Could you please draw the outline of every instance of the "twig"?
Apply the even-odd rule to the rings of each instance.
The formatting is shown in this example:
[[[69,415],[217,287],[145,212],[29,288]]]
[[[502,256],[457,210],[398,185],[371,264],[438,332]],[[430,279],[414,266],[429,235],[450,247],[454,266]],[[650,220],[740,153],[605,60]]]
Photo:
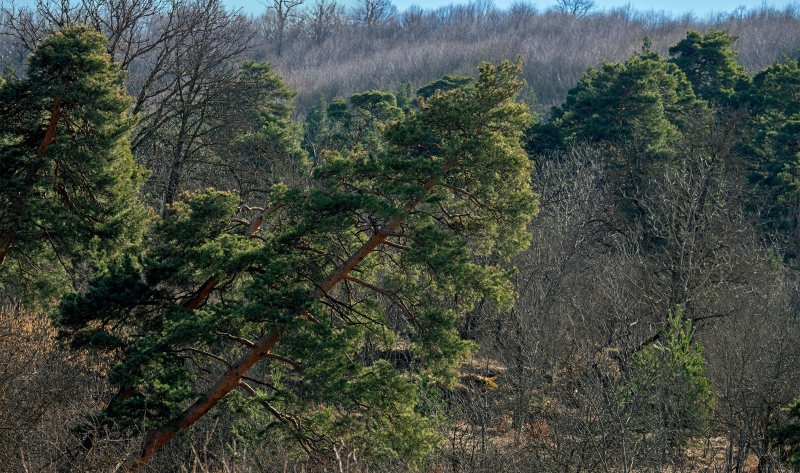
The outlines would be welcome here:
[[[406,251],[411,251],[411,248],[407,246],[392,242],[388,240],[386,240],[382,242],[382,243],[389,246]]]
[[[222,358],[218,356],[213,354],[196,348],[190,347],[183,348],[169,351],[176,352],[188,351],[200,354],[217,360],[222,362],[227,365],[229,369],[233,369],[233,366],[229,362]]]
[[[403,302],[403,301],[397,298],[392,294],[385,290],[357,278],[348,275],[344,278],[381,294],[388,298],[392,302],[404,311],[412,322],[417,326],[419,325],[415,317]]]
[[[286,357],[272,353],[268,353],[268,357],[281,361],[291,365],[297,369],[297,370],[302,371],[305,369],[305,366]]]
[[[218,336],[225,337],[232,340],[239,342],[251,348],[256,345],[254,343],[247,339],[223,332],[216,332],[217,337]]]

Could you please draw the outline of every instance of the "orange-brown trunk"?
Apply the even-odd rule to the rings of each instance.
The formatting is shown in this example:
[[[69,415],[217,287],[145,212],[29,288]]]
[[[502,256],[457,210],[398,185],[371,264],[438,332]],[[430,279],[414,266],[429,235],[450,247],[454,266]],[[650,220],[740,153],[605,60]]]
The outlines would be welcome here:
[[[277,330],[262,336],[254,346],[235,364],[230,368],[216,384],[177,418],[166,425],[150,432],[143,441],[139,459],[126,469],[130,473],[138,472],[147,464],[154,454],[178,433],[194,424],[225,396],[239,385],[246,373],[259,361],[269,356],[270,350],[282,337],[284,330]],[[309,298],[316,299],[324,297],[333,287],[346,278],[353,269],[381,244],[401,225],[404,215],[400,215],[380,228],[362,246],[337,268],[315,289],[309,294]],[[404,208],[404,214],[410,213],[419,203],[419,199],[408,203]],[[426,192],[430,191],[437,182],[432,178],[427,180],[423,187]],[[447,163],[442,170],[446,172],[452,167],[452,163]]]
[[[53,102],[53,106],[48,126],[43,140],[37,150],[37,155],[44,158],[47,148],[51,145],[55,138],[57,125],[60,117],[60,96],[56,96]],[[12,217],[11,226],[5,229],[0,240],[0,266],[4,263],[12,247],[17,229]],[[28,195],[22,191],[13,206],[12,215],[17,212],[21,213]],[[33,180],[29,177],[29,182],[28,187],[33,188]]]
[[[53,107],[48,127],[46,131],[45,136],[36,153],[41,157],[44,157],[47,149],[55,139],[57,126],[60,115],[60,96],[56,96],[53,103]]]

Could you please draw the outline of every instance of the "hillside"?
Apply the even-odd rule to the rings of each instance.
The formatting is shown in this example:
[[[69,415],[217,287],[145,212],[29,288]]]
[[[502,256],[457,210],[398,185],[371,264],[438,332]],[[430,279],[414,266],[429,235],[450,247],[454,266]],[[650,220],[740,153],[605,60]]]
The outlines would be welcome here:
[[[398,13],[388,0],[361,0],[349,10],[331,1],[274,0],[260,18],[227,11],[219,0],[99,0],[70,4],[43,0],[28,8],[2,3],[0,53],[8,65],[0,78],[0,471],[385,472],[792,472],[800,468],[800,72],[800,8],[743,10],[702,19],[627,10],[604,11],[539,10],[523,2],[503,11],[488,2]]]

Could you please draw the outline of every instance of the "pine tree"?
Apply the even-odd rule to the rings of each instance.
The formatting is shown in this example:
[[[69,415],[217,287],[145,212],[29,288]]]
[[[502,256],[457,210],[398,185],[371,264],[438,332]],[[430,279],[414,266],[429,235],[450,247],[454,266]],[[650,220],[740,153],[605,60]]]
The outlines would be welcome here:
[[[702,357],[702,348],[694,339],[695,329],[691,321],[684,319],[682,309],[678,307],[670,313],[668,319],[660,333],[660,340],[644,348],[634,356],[631,383],[622,390],[622,399],[631,413],[641,418],[639,431],[642,436],[652,436],[649,440],[658,448],[681,449],[689,438],[702,433],[709,419],[714,402],[714,393],[709,380],[706,376],[706,365]]]
[[[751,111],[750,125],[753,132],[742,141],[742,150],[749,158],[749,179],[757,197],[766,208],[760,210],[769,227],[789,237],[793,254],[800,254],[800,181],[800,68],[795,60],[788,59],[781,63],[777,62],[755,75],[750,86],[737,95],[737,103]]]
[[[324,97],[321,96],[316,104],[308,111],[304,120],[303,133],[303,147],[313,159],[315,164],[318,164],[322,151],[328,147],[327,143],[329,136],[329,128],[327,112],[328,105]]]
[[[689,31],[684,39],[669,48],[669,54],[675,57],[669,61],[678,66],[685,74],[698,98],[717,104],[729,105],[736,91],[746,87],[751,79],[744,68],[737,63],[736,57],[739,53],[731,48],[737,37],[712,28],[705,35],[694,31]]]
[[[678,130],[687,112],[698,105],[689,82],[677,66],[664,60],[657,53],[645,50],[642,54],[635,54],[624,63],[605,62],[601,70],[590,68],[583,76],[575,87],[569,91],[564,106],[552,110],[552,123],[533,130],[533,140],[538,139],[540,134],[549,135],[544,141],[569,143],[576,141],[600,142],[611,144],[639,141],[647,151],[656,151],[665,147],[678,136]],[[554,125],[558,130],[551,130]]]
[[[74,264],[98,256],[118,253],[140,237],[147,214],[137,202],[137,192],[145,174],[132,160],[128,136],[136,121],[129,113],[131,102],[123,87],[123,76],[106,52],[103,36],[86,27],[73,27],[51,35],[31,55],[26,79],[7,77],[0,85],[0,280],[21,290],[61,282],[74,273]]]
[[[303,149],[301,141],[301,128],[290,119],[293,109],[289,102],[296,95],[272,69],[269,63],[249,61],[244,61],[235,81],[228,86],[227,93],[221,98],[219,106],[234,109],[223,114],[219,122],[227,120],[226,126],[219,126],[206,139],[209,148],[213,154],[208,159],[215,165],[210,169],[197,166],[205,172],[201,181],[203,186],[235,190],[244,201],[258,201],[263,199],[281,174],[286,177],[295,175],[307,168],[307,152]],[[209,176],[208,171],[217,171],[219,175]]]
[[[327,151],[305,187],[274,186],[264,209],[239,206],[238,196],[214,190],[184,195],[155,227],[146,254],[134,255],[93,281],[88,292],[74,295],[63,304],[59,324],[73,346],[114,351],[122,355],[109,380],[120,389],[104,415],[118,426],[149,429],[132,471],[140,470],[162,446],[222,402],[244,416],[255,430],[293,440],[305,449],[326,452],[342,440],[376,458],[421,459],[439,440],[433,420],[418,405],[417,390],[452,385],[458,364],[473,346],[458,337],[459,314],[485,299],[503,310],[513,302],[509,270],[477,262],[492,254],[505,259],[529,245],[527,226],[538,206],[530,185],[530,162],[520,143],[523,129],[531,122],[527,107],[513,100],[523,83],[516,78],[520,66],[508,62],[496,67],[483,63],[475,87],[437,92],[421,103],[420,112],[401,115],[384,126],[380,146],[355,146],[343,153]],[[201,382],[200,373],[211,373],[216,380]],[[396,353],[405,353],[406,363],[396,363]]]
[[[403,116],[402,110],[397,107],[397,100],[393,93],[374,90],[366,92],[354,94],[350,96],[351,114],[350,128],[351,140],[351,146],[357,143],[369,149],[376,150],[382,145],[381,132],[385,127]]]
[[[373,90],[351,95],[348,103],[340,98],[335,99],[325,108],[326,103],[323,97],[308,113],[305,120],[305,134],[304,147],[318,159],[320,155],[326,151],[339,152],[346,152],[357,145],[368,150],[375,151],[382,146],[381,132],[393,122],[402,118],[404,112],[398,106],[396,96],[390,92]]]
[[[397,106],[406,113],[415,108],[416,104],[416,98],[413,89],[412,83],[410,82],[401,83],[398,87],[396,93]]]

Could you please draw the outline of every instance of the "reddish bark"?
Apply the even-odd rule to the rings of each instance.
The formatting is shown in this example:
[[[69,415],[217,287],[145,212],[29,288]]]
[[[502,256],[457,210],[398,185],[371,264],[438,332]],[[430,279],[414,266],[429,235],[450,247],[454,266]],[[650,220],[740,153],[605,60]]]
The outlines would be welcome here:
[[[378,229],[361,248],[352,255],[342,264],[310,294],[310,298],[314,299],[323,297],[337,284],[346,278],[353,269],[381,244],[385,242],[389,236],[397,230],[405,216],[413,210],[419,204],[420,200],[415,200],[408,203],[404,208],[404,212],[393,220],[385,224]],[[426,192],[430,191],[436,183],[436,179],[430,178],[423,187]],[[453,163],[448,163],[443,167],[443,172],[449,171]]]
[[[53,103],[53,107],[47,130],[44,138],[37,151],[37,156],[44,157],[47,149],[51,145],[55,138],[57,125],[60,117],[60,96],[55,96]],[[13,244],[17,228],[12,218],[12,225],[4,231],[0,240],[0,266],[4,263]],[[12,215],[22,213],[29,193],[21,192],[19,196],[12,206]],[[33,180],[29,175],[27,187],[31,190],[33,189]]]
[[[245,232],[245,238],[252,239],[256,234],[260,228],[263,221],[263,213],[254,220],[250,224]]]
[[[135,463],[126,469],[130,472],[138,472],[147,464],[154,454],[178,433],[192,425],[201,418],[211,409],[226,395],[240,384],[243,376],[260,360],[267,357],[272,346],[279,341],[283,333],[283,330],[272,332],[264,336],[238,361],[225,373],[219,381],[177,418],[165,425],[152,431],[144,438],[139,457]]]
[[[218,275],[213,275],[205,282],[192,298],[183,303],[184,307],[194,310],[206,299],[217,285],[219,280]]]
[[[163,427],[153,430],[144,438],[138,459],[126,469],[130,473],[138,472],[147,464],[154,454],[178,433],[188,428],[201,418],[232,390],[241,385],[242,379],[257,362],[269,356],[270,350],[282,337],[284,330],[278,330],[267,334],[260,338],[252,348],[222,376],[220,380],[207,390],[205,394],[178,417]],[[403,213],[377,230],[362,246],[337,268],[315,289],[309,294],[309,298],[314,299],[322,298],[335,286],[347,277],[352,270],[393,233],[398,229],[405,215],[414,210],[421,200],[414,200],[405,205]],[[434,187],[436,180],[431,177],[422,188],[427,192]],[[448,163],[443,168],[444,173],[452,167],[452,163]]]
[[[56,96],[54,99],[53,108],[51,114],[50,121],[43,140],[38,149],[37,153],[40,157],[44,157],[47,149],[52,143],[54,141],[56,134],[56,129],[60,116],[60,96]]]

